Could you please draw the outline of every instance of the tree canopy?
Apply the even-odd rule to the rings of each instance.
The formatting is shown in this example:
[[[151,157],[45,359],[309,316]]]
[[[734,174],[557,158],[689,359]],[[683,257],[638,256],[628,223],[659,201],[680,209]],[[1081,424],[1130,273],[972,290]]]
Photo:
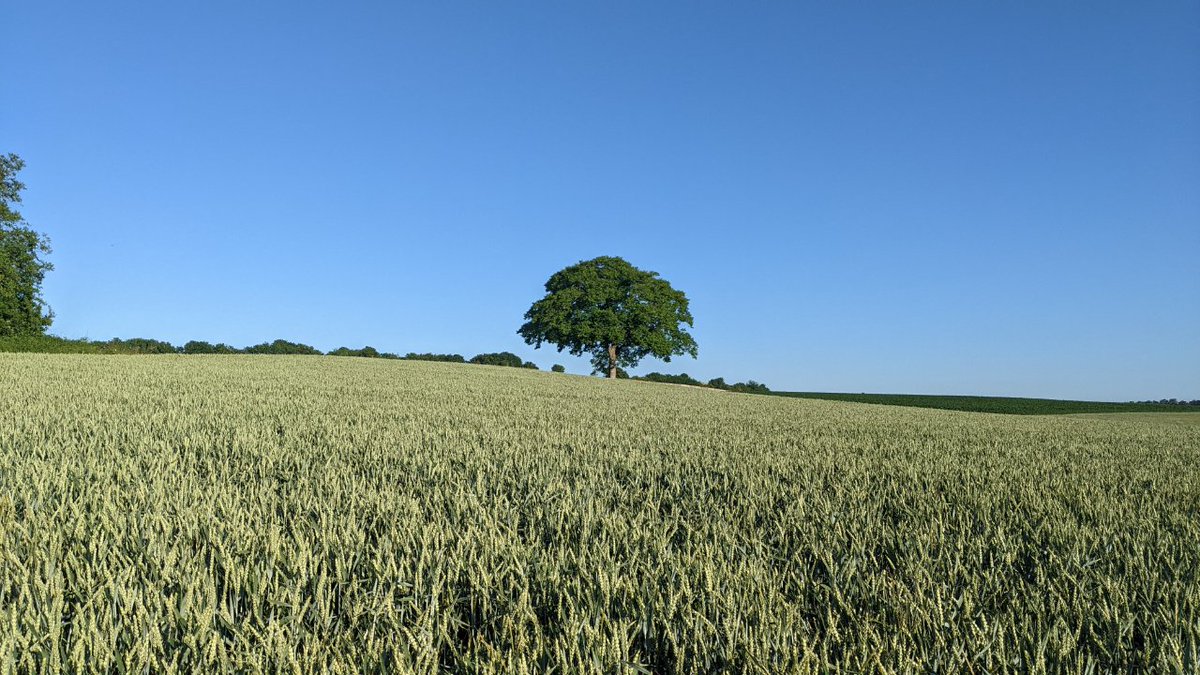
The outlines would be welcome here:
[[[42,255],[50,253],[49,241],[45,236],[31,229],[13,205],[21,202],[21,192],[26,186],[15,177],[24,167],[24,161],[16,154],[0,155],[0,336],[27,335],[40,335],[49,327],[53,316],[42,297],[41,288],[45,273],[52,269],[52,264],[42,259]]]
[[[419,353],[410,352],[401,358],[406,360],[429,361],[438,362],[461,363],[465,363],[466,359],[462,355],[458,354]]]
[[[570,266],[554,274],[545,284],[546,295],[532,305],[525,315],[526,323],[517,331],[528,343],[538,347],[546,342],[577,356],[590,353],[595,371],[607,373],[609,378],[616,378],[622,368],[633,368],[643,357],[652,356],[668,362],[675,355],[697,355],[698,345],[683,326],[692,327],[693,321],[685,294],[675,289],[655,272],[641,270],[619,257],[602,256]]]
[[[309,345],[301,343],[296,343],[281,339],[277,339],[270,343],[263,343],[247,347],[242,352],[249,354],[299,355],[321,355],[322,352]]]

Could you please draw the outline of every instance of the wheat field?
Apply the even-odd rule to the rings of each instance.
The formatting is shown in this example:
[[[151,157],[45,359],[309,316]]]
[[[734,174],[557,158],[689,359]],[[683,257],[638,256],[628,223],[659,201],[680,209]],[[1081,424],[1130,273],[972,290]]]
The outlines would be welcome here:
[[[735,394],[642,382],[610,381],[494,367],[331,357],[0,355],[0,672],[796,673],[841,672],[1196,672],[1200,660],[1200,427],[1057,417],[1014,417]]]

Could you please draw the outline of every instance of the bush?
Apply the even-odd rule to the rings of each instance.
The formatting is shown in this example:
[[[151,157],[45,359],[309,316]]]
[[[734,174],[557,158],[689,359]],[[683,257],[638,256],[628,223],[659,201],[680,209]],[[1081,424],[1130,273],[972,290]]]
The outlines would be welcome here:
[[[711,379],[707,384],[701,382],[684,373],[676,375],[653,372],[635,379],[647,381],[684,385],[707,387],[742,393],[769,393],[769,389],[766,385],[752,380],[742,383],[738,383],[730,385],[721,377]]]
[[[344,356],[374,358],[399,358],[394,354],[386,353],[382,353],[370,346],[366,346],[361,349],[350,349],[346,347],[341,347],[327,353],[331,356]]]
[[[73,340],[50,335],[14,335],[0,337],[0,352],[53,353],[96,353],[100,351],[98,344],[83,339]]]
[[[769,393],[769,389],[765,384],[759,383],[753,380],[750,380],[744,383],[736,383],[729,388],[731,391],[745,393]]]
[[[465,363],[466,359],[460,354],[410,353],[401,358],[407,360],[430,361],[436,362]]]
[[[539,370],[539,368],[534,362],[530,361],[525,361],[521,367],[527,369]]]
[[[506,352],[478,354],[469,361],[473,364],[512,367],[523,367],[524,364],[520,357],[510,352]]]
[[[145,338],[134,338],[125,340],[114,338],[107,342],[99,344],[99,350],[104,353],[123,354],[171,354],[178,353],[179,349],[167,342]]]
[[[566,371],[564,366],[560,364],[555,364],[551,367],[551,371],[555,373],[565,373]]]
[[[242,351],[224,343],[219,343],[214,345],[205,341],[192,341],[186,342],[181,351],[185,354],[236,354]]]
[[[243,351],[248,354],[297,355],[320,355],[323,353],[308,345],[297,343],[293,343],[282,339],[278,339],[270,343],[264,343],[248,347]]]
[[[694,386],[705,386],[703,383],[691,377],[685,373],[678,375],[663,374],[657,372],[653,372],[636,379],[655,382]]]

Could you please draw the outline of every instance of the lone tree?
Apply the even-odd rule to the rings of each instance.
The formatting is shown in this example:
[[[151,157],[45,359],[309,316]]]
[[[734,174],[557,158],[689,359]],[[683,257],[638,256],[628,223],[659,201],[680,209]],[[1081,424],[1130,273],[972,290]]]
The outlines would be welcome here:
[[[556,345],[559,351],[566,349],[575,357],[590,353],[595,372],[607,372],[607,377],[616,379],[621,368],[632,368],[644,357],[653,356],[669,362],[672,355],[697,355],[697,344],[683,326],[693,326],[686,296],[653,272],[640,270],[621,258],[603,256],[568,267],[554,274],[545,284],[546,296],[534,303],[525,315],[526,323],[517,331],[527,343],[540,347],[544,342]]]
[[[45,236],[31,229],[13,205],[21,202],[21,192],[25,186],[15,177],[25,164],[16,154],[0,155],[0,336],[42,334],[50,324],[53,316],[41,296],[41,286],[46,272],[52,269],[52,265],[42,259],[40,255],[50,253],[49,241]]]

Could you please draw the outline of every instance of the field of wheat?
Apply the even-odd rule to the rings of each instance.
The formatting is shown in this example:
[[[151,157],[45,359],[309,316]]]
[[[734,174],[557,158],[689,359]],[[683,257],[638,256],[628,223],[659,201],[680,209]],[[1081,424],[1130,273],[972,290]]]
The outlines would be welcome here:
[[[1196,672],[1200,644],[1200,427],[1086,419],[1000,416],[745,395],[641,382],[609,381],[504,368],[328,357],[0,355],[0,671],[534,673],[1078,672]]]

